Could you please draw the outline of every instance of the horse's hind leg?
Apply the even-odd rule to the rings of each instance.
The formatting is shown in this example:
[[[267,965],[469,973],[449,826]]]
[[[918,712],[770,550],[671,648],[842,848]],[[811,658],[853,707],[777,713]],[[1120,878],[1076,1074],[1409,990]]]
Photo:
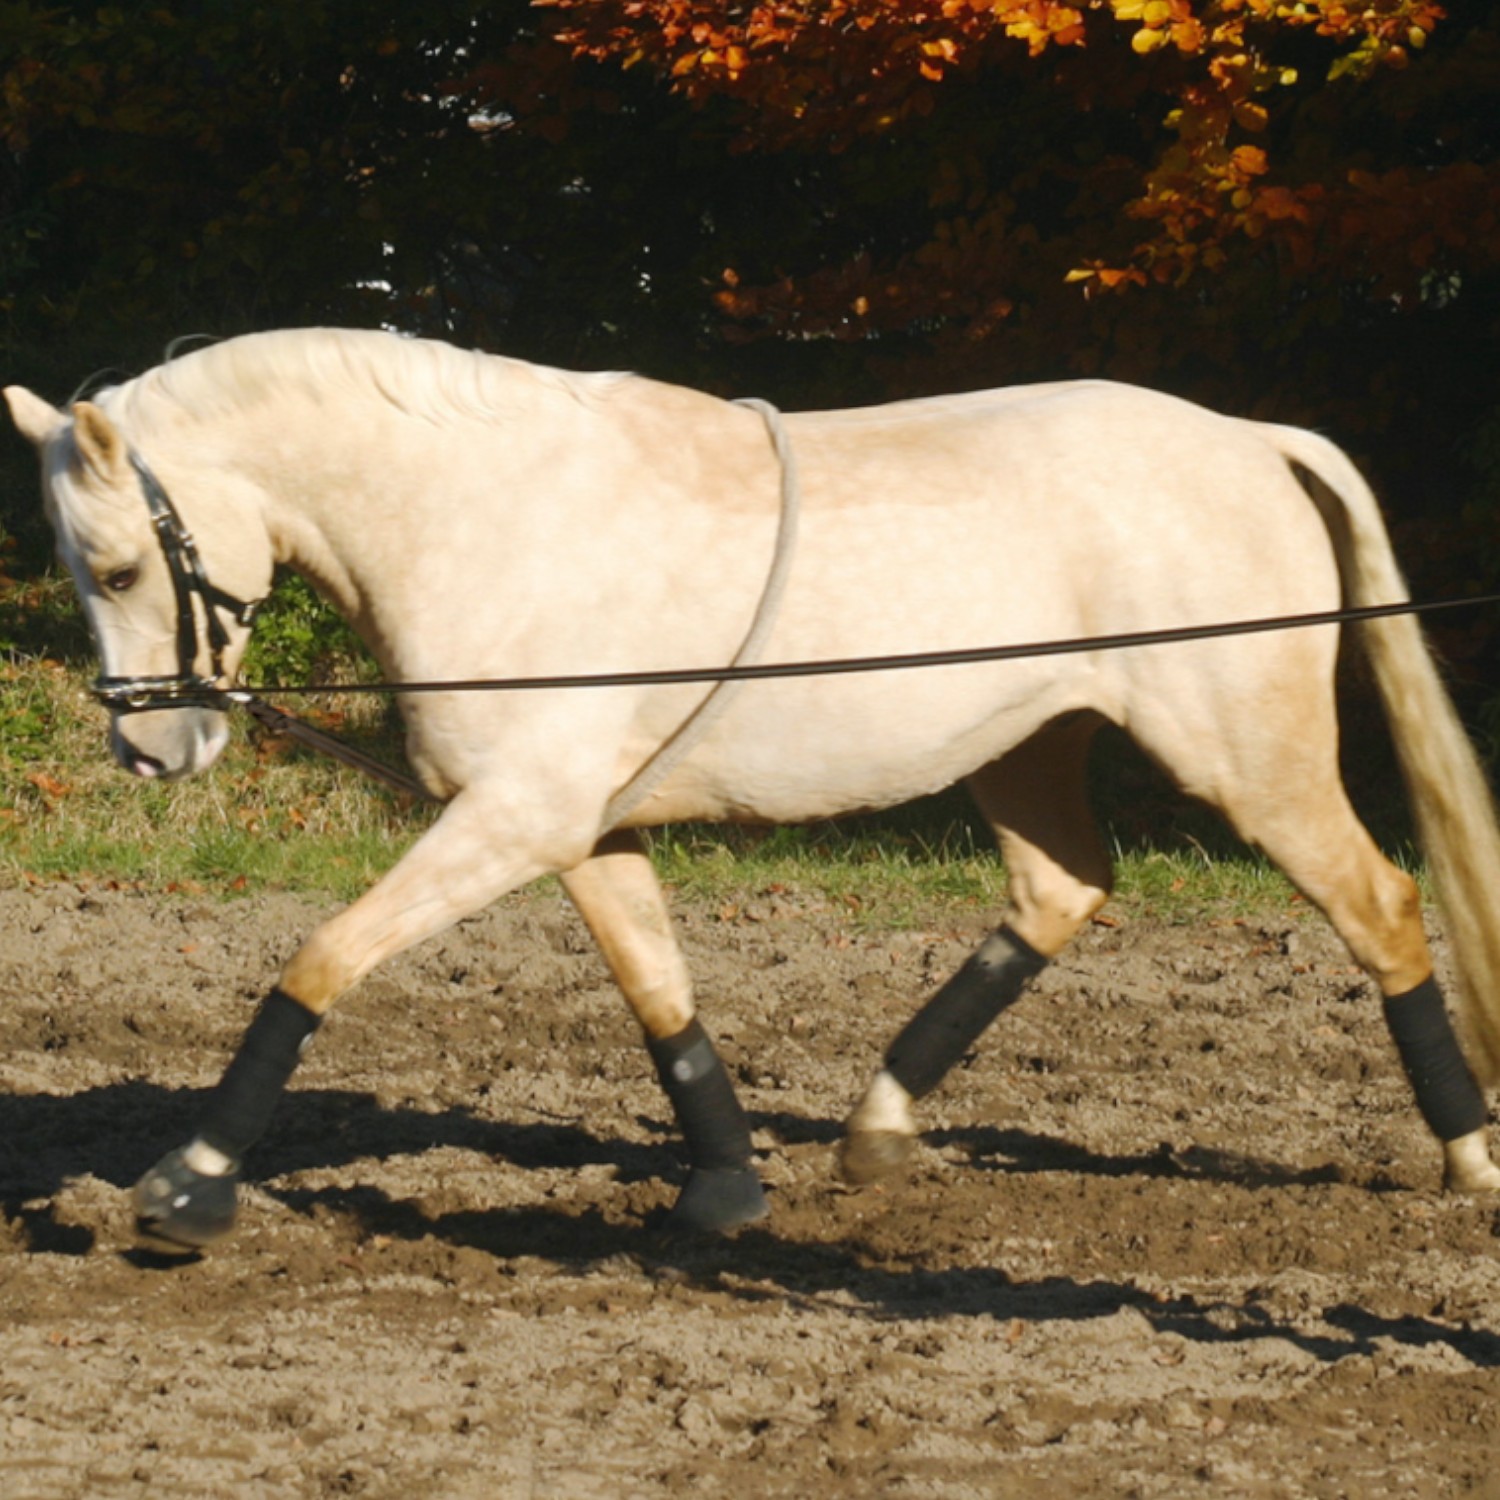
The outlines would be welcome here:
[[[1224,811],[1241,835],[1264,851],[1300,890],[1322,910],[1362,967],[1374,978],[1382,991],[1384,1016],[1423,1117],[1443,1148],[1446,1187],[1463,1191],[1500,1191],[1500,1173],[1488,1155],[1485,1100],[1463,1057],[1437,983],[1422,924],[1418,891],[1414,880],[1384,858],[1353,811],[1337,773],[1330,741],[1326,755],[1302,755],[1319,763],[1299,766],[1297,751],[1285,745],[1274,787],[1259,778],[1247,779],[1222,799]],[[1306,735],[1300,743],[1316,747],[1317,735]]]
[[[1328,687],[1332,666],[1329,640],[1308,634],[1280,636],[1275,648],[1246,644],[1229,657],[1214,649],[1215,671],[1190,670],[1191,658],[1153,658],[1161,675],[1149,695],[1141,694],[1130,727],[1137,740],[1190,791],[1221,810],[1240,836],[1263,852],[1319,907],[1383,994],[1385,1016],[1421,1113],[1443,1147],[1446,1185],[1465,1190],[1500,1190],[1500,1175],[1487,1154],[1485,1101],[1463,1057],[1433,973],[1415,882],[1383,857],[1350,805],[1339,771],[1337,710]]]
[[[1100,720],[1082,713],[1051,724],[969,780],[970,790],[999,840],[1010,880],[1003,924],[925,1005],[889,1046],[880,1071],[847,1122],[840,1163],[844,1175],[854,1181],[869,1181],[904,1161],[916,1133],[910,1104],[933,1090],[991,1022],[1020,995],[1024,987],[1106,901],[1112,884],[1111,864],[1088,805],[1086,779],[1088,751]]]
[[[687,1143],[691,1167],[689,1178],[669,1217],[674,1227],[724,1231],[766,1216],[768,1205],[752,1162],[749,1126],[726,1071],[695,1014],[687,968],[675,939],[663,895],[637,834],[621,830],[605,838],[589,859],[561,876],[564,888],[586,922],[644,1032],[647,1047]]]

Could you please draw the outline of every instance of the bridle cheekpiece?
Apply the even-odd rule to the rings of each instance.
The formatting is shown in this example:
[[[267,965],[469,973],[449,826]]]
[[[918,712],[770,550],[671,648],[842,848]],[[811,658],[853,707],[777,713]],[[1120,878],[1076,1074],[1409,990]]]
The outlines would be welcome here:
[[[172,707],[224,707],[225,699],[223,657],[231,641],[219,611],[226,611],[237,625],[249,627],[265,600],[241,600],[209,582],[195,543],[163,485],[140,456],[132,451],[129,457],[138,479],[173,585],[176,602],[178,671],[174,674],[127,677],[99,675],[91,687],[93,696],[116,714]],[[195,597],[202,602],[205,636],[213,673],[204,677],[195,671],[200,649],[198,616],[194,606]]]

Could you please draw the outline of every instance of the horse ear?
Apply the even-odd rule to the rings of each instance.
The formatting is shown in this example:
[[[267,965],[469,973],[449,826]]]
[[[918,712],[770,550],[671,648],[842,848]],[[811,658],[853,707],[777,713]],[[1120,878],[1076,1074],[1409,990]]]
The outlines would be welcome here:
[[[41,448],[67,420],[62,412],[22,386],[8,386],[3,393],[15,425],[19,432],[35,446]]]
[[[127,477],[129,465],[127,446],[120,432],[99,407],[90,402],[80,401],[73,405],[74,440],[84,461],[100,481],[107,483]]]

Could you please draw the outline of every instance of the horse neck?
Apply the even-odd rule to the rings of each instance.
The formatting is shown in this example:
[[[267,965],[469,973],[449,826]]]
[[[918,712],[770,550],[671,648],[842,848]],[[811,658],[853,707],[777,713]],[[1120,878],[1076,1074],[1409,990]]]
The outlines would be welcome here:
[[[444,508],[452,493],[442,475],[449,450],[465,439],[376,405],[364,410],[342,408],[333,421],[327,411],[308,403],[288,403],[271,431],[254,424],[235,436],[230,464],[249,475],[263,496],[267,531],[276,561],[307,579],[347,619],[388,670],[395,664],[394,622],[407,609],[406,592],[413,585],[411,560],[453,545]],[[497,533],[505,523],[503,511],[488,518],[489,529]]]

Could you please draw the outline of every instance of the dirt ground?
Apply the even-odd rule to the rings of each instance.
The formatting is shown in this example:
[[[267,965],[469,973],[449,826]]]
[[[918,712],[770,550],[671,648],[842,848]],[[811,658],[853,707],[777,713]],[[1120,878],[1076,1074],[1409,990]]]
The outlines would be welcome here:
[[[703,1009],[751,1112],[774,1215],[727,1242],[680,1243],[661,1233],[681,1161],[642,1047],[577,919],[552,889],[519,896],[386,968],[347,998],[317,1039],[261,1149],[235,1237],[197,1260],[169,1262],[133,1247],[125,1193],[160,1152],[180,1142],[276,966],[320,915],[315,903],[275,894],[231,902],[61,885],[0,893],[0,1495],[529,1497],[792,1496],[1500,1496],[1500,1244],[1496,1204],[1439,1195],[1437,1158],[1409,1104],[1371,992],[1325,929],[1290,907],[1257,918],[1176,927],[1128,914],[1093,927],[924,1107],[925,1145],[903,1181],[852,1191],[830,1171],[840,1122],[897,1026],[983,935],[989,914],[939,914],[900,932],[875,931],[853,910],[780,891],[678,910]]]

